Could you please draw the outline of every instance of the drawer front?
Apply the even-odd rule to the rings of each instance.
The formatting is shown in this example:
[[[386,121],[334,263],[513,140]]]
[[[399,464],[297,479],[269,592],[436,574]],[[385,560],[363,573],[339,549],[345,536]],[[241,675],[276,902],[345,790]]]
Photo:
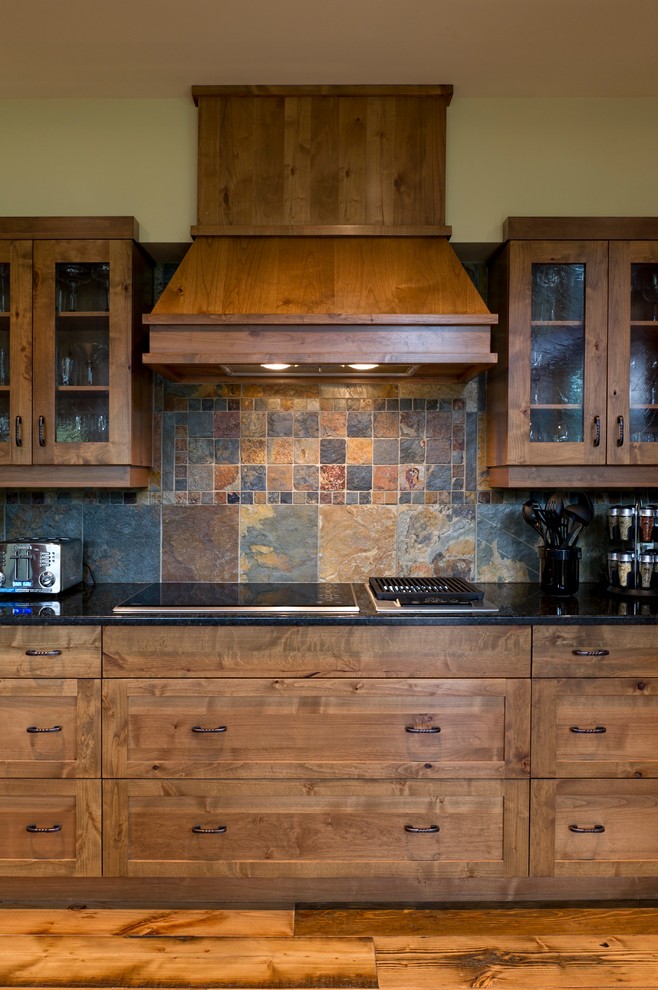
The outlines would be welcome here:
[[[337,677],[528,677],[530,670],[530,627],[439,627],[434,626],[356,627],[269,627],[237,626],[177,628],[152,626],[145,628],[115,626],[104,630],[103,655],[103,674],[108,677],[134,676],[153,677],[288,677],[318,675]]]
[[[54,680],[40,679],[0,679],[0,723],[3,728],[0,738],[0,777],[100,777],[100,680]]]
[[[100,876],[101,867],[100,816],[100,781],[82,780],[73,781],[16,780],[0,782],[0,875],[41,877],[54,876]]]
[[[641,780],[538,780],[532,782],[531,796],[533,840],[531,850],[531,875],[544,876],[612,877],[631,876],[658,876],[658,782]]]
[[[529,680],[459,680],[439,681],[322,679],[318,680],[264,680],[246,679],[184,680],[136,679],[108,681],[104,687],[105,776],[125,777],[285,777],[326,776],[485,777],[527,776],[529,767]]]
[[[655,626],[614,626],[602,624],[564,627],[541,626],[533,628],[533,676],[545,677],[638,676],[658,676],[658,639]]]
[[[524,813],[528,781],[475,781],[438,783],[387,781],[340,781],[161,782],[105,781],[105,874],[117,876],[236,876],[273,877],[390,876],[527,876],[527,818]]]
[[[658,678],[537,679],[533,685],[533,776],[580,777],[658,777]]]
[[[101,667],[101,627],[48,626],[33,626],[27,627],[5,626],[0,628],[0,677],[100,677]]]

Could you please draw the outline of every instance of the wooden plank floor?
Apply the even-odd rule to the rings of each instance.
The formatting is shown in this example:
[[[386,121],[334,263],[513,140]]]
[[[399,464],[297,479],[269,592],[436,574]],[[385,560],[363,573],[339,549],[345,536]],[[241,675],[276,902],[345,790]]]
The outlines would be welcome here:
[[[376,990],[649,990],[658,990],[658,906],[635,905],[571,908],[500,907],[411,909],[301,908],[286,910],[154,910],[13,908],[0,910],[0,989],[42,990],[46,988],[172,990],[334,990],[338,988],[372,988]]]

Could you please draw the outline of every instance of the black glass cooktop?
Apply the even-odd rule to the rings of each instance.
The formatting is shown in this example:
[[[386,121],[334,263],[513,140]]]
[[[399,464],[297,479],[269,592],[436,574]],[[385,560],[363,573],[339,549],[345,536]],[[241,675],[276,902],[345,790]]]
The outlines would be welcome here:
[[[281,583],[248,584],[232,583],[192,583],[186,584],[167,583],[151,585],[113,608],[115,614],[143,614],[156,613],[179,614],[218,614],[236,612],[278,614],[311,613],[355,613],[359,611],[351,584],[303,584]]]

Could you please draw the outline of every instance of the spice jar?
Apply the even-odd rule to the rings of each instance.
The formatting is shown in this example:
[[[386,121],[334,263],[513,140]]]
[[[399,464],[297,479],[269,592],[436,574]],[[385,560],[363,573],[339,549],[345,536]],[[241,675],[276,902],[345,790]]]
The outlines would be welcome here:
[[[628,506],[619,506],[617,516],[618,539],[622,542],[631,542],[634,538],[634,531],[635,511],[634,507]]]
[[[656,555],[652,552],[648,552],[639,554],[639,587],[644,590],[648,590],[653,585],[654,567],[656,560]]]
[[[617,551],[608,551],[608,576],[610,585],[615,586],[619,586],[618,559],[619,555]]]
[[[619,587],[633,589],[635,586],[635,579],[634,568],[635,558],[634,554],[626,552],[619,552],[618,557],[617,566]]]
[[[658,510],[656,506],[652,505],[649,505],[639,508],[639,529],[641,541],[646,543],[654,541],[654,526],[656,521],[658,521]]]

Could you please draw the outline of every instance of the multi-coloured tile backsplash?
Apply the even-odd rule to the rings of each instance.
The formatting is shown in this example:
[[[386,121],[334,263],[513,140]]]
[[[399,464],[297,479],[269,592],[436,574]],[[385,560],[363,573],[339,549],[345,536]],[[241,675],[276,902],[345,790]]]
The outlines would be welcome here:
[[[479,581],[538,581],[537,535],[522,519],[520,506],[530,493],[489,490],[484,462],[486,384],[483,377],[464,385],[444,386],[407,383],[390,385],[214,385],[182,386],[156,378],[154,464],[148,491],[7,491],[0,495],[0,528],[6,536],[76,536],[84,539],[86,560],[96,581],[361,581],[373,574],[454,574]],[[634,493],[599,494],[600,510],[583,540],[582,580],[604,580],[606,551],[605,504],[634,498]]]

